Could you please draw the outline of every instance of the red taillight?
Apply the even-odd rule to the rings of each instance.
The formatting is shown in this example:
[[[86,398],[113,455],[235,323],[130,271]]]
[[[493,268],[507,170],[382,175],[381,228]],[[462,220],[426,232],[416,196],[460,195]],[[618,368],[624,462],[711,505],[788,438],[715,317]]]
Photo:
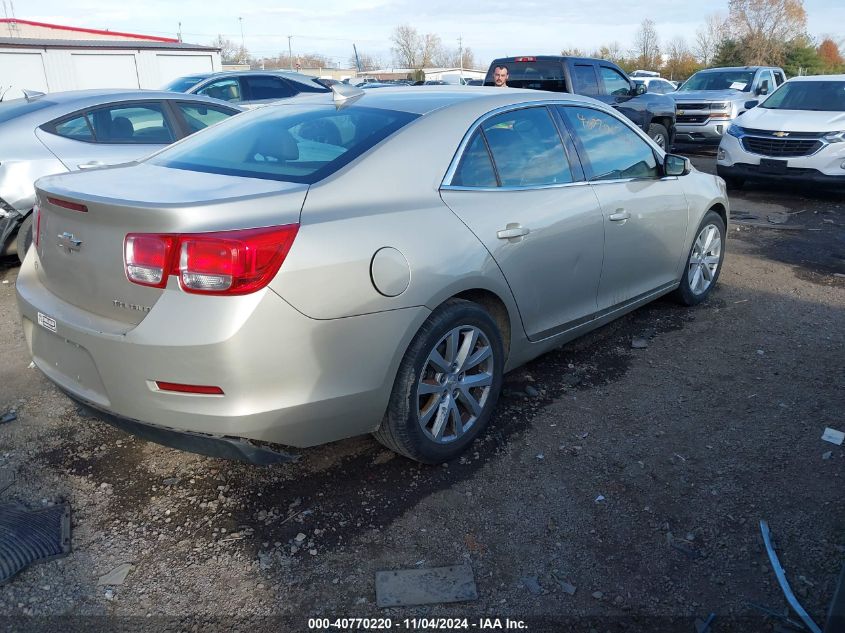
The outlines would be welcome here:
[[[215,386],[193,385],[160,381],[155,382],[157,388],[162,391],[168,391],[180,393],[185,393],[211,395],[224,395],[222,388]]]
[[[81,204],[52,197],[48,197],[47,200],[50,204],[71,210],[81,212],[88,212],[87,206]]]
[[[166,287],[168,275],[178,275],[181,288],[188,293],[227,295],[251,293],[267,285],[279,270],[295,239],[299,226],[293,225],[200,234],[174,235],[134,234],[127,235],[124,248],[124,259],[127,277],[131,282],[158,287]]]
[[[536,57],[530,56],[525,56],[521,57],[518,57],[514,58],[514,62],[520,63],[521,62],[534,62],[536,61]]]
[[[173,236],[144,234],[131,234],[126,237],[124,245],[124,259],[126,275],[129,280],[138,284],[156,287],[164,287],[167,283],[168,272],[170,268],[171,252],[174,240]]]
[[[34,243],[37,250],[40,242],[41,210],[37,204],[34,208],[33,213],[35,213],[35,226]]]

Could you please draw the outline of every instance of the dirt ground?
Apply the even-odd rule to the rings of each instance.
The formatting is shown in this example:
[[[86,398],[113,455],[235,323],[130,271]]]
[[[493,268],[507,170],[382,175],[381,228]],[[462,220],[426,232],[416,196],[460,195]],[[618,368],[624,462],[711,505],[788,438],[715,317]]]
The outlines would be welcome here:
[[[367,436],[305,451],[297,464],[257,467],[183,453],[142,441],[84,416],[29,364],[13,295],[17,266],[0,264],[0,413],[15,408],[19,419],[0,426],[0,468],[14,469],[18,479],[0,498],[36,507],[68,499],[73,511],[73,551],[68,557],[30,566],[0,590],[0,630],[307,631],[310,617],[391,617],[394,629],[413,630],[406,618],[467,617],[469,629],[481,630],[480,618],[521,620],[527,631],[695,631],[692,620],[716,613],[711,631],[771,631],[775,621],[763,618],[751,602],[782,613],[785,603],[762,546],[758,521],[768,520],[793,589],[816,622],[823,623],[845,555],[845,449],[820,440],[826,426],[845,430],[845,198],[840,195],[752,185],[732,197],[732,212],[745,220],[731,225],[721,282],[708,302],[690,310],[662,299],[507,376],[506,390],[489,433],[464,458],[442,467],[422,466],[393,455]],[[477,601],[381,610],[375,604],[375,571],[463,564],[471,564],[478,590]],[[98,578],[123,562],[134,566],[121,586],[97,586]],[[712,156],[695,156],[698,167],[713,172]],[[645,349],[631,348],[634,337],[648,341]],[[787,222],[773,225],[769,214]]]

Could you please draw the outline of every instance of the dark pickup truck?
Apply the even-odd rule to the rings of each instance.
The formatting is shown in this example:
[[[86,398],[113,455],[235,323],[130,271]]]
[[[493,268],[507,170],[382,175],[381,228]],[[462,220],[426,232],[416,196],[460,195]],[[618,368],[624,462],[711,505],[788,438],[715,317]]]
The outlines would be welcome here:
[[[669,96],[645,92],[645,86],[637,86],[617,65],[605,60],[588,58],[557,56],[519,56],[495,59],[490,65],[484,85],[494,86],[494,68],[503,66],[508,69],[507,87],[572,93],[589,96],[613,106],[639,126],[644,131],[661,147],[668,150],[673,141],[675,133],[675,101]]]

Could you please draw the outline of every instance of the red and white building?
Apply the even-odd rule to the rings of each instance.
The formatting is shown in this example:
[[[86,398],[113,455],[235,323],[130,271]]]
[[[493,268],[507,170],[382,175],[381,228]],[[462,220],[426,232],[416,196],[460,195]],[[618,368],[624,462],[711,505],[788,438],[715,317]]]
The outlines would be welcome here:
[[[157,89],[174,78],[192,73],[222,70],[219,49],[203,45],[187,44],[172,38],[49,24],[18,19],[0,19],[0,94],[6,91],[6,99],[20,95],[20,90],[28,89],[46,92],[93,88],[134,88]]]

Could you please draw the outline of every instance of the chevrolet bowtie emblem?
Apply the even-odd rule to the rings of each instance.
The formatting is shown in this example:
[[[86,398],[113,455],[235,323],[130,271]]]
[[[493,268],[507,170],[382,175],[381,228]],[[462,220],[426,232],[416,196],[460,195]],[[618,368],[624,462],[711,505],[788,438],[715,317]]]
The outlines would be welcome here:
[[[778,131],[773,133],[774,136],[781,138],[785,137],[789,135],[789,132]]]
[[[77,238],[72,233],[64,232],[57,236],[57,245],[65,249],[69,252],[74,251],[79,251],[83,241]]]

